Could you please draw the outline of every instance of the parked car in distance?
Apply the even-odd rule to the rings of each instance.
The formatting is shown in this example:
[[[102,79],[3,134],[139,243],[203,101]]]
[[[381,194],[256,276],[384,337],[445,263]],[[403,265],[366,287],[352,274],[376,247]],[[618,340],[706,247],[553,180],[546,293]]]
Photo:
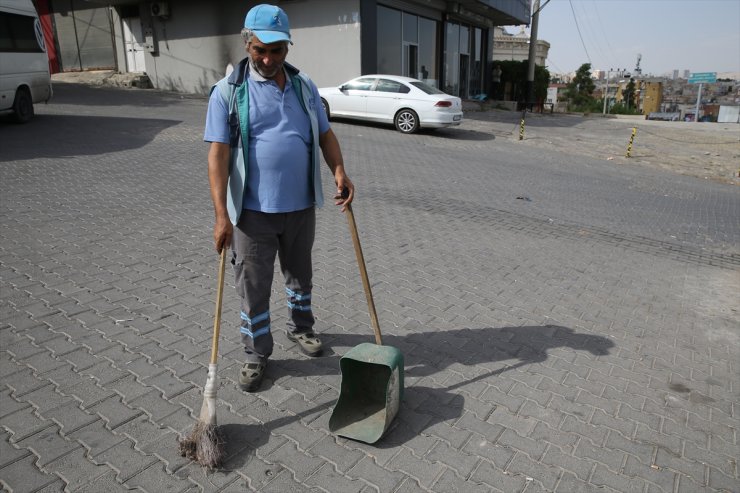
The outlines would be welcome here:
[[[462,103],[460,98],[447,94],[436,88],[416,79],[401,76],[376,74],[361,76],[346,82],[337,87],[318,88],[322,104],[328,118],[338,117],[394,124],[397,130],[410,135],[421,128],[439,128],[460,125],[463,118]]]

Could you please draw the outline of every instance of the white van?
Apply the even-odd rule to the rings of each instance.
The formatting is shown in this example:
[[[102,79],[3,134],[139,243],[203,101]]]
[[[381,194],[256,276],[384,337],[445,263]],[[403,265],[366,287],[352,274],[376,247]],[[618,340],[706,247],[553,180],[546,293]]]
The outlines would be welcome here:
[[[36,11],[31,0],[0,0],[0,112],[12,111],[17,122],[23,123],[29,121],[34,115],[33,103],[48,101],[52,95],[51,79],[42,28]]]

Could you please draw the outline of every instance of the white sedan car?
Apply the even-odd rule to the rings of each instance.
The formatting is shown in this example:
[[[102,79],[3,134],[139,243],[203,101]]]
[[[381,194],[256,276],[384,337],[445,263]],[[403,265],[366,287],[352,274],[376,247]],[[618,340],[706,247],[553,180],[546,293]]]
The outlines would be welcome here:
[[[328,117],[340,117],[387,123],[393,123],[400,132],[409,134],[415,132],[420,128],[437,128],[460,125],[463,117],[461,98],[449,95],[417,79],[392,75],[366,75],[351,80],[337,87],[318,88],[322,103]]]

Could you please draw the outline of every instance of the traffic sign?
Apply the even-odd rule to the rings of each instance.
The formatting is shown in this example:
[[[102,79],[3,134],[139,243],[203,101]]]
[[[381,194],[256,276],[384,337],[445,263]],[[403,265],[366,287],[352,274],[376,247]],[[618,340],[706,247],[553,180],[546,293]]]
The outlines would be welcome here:
[[[688,79],[688,83],[692,84],[701,83],[716,83],[716,72],[704,72],[702,73],[692,73]]]

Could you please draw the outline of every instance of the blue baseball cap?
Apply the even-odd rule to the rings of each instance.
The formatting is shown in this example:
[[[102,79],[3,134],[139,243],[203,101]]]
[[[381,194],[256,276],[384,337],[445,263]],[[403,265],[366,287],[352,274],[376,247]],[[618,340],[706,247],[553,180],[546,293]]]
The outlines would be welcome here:
[[[244,27],[254,32],[262,43],[268,44],[276,42],[285,41],[292,43],[290,33],[289,21],[286,13],[279,7],[267,4],[261,4],[250,9],[246,16],[245,20]]]

